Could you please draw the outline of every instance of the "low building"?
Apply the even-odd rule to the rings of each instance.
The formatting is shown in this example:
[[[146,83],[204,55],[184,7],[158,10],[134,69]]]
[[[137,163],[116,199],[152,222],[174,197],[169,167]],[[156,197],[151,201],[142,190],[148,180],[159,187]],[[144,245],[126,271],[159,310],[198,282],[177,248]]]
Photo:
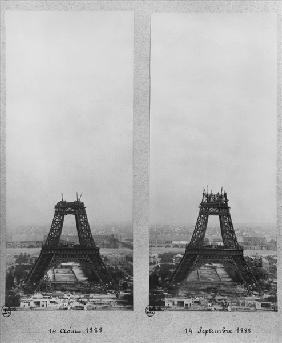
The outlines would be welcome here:
[[[32,296],[27,298],[22,298],[20,302],[20,308],[27,309],[27,308],[32,309],[58,309],[62,306],[64,306],[62,301],[60,299],[52,297],[46,297],[41,294],[36,294]]]
[[[172,247],[179,248],[185,248],[188,243],[188,241],[172,241]]]
[[[150,239],[149,243],[150,247],[171,247],[172,243],[172,241],[170,240],[164,239],[160,239],[161,238],[157,239]]]
[[[241,244],[245,249],[254,250],[262,250],[267,249],[267,242],[265,237],[253,236],[244,236],[243,238],[243,242],[241,242]]]
[[[165,298],[165,307],[168,309],[188,309],[192,306],[193,302],[193,300],[192,298],[188,298],[168,297],[170,298]]]
[[[127,262],[127,257],[126,255],[118,254],[110,254],[106,256],[106,259],[109,264],[114,265],[118,265],[123,264]]]

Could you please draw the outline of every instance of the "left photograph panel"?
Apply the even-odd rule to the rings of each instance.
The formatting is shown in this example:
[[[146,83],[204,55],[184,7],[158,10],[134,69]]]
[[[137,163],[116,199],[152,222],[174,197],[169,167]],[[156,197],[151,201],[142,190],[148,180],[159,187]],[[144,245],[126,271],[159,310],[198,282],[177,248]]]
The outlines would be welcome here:
[[[132,137],[133,115],[132,109],[133,93],[133,12],[7,11],[5,16],[6,36],[6,239],[6,305],[15,310],[133,310],[133,243],[132,220]]]

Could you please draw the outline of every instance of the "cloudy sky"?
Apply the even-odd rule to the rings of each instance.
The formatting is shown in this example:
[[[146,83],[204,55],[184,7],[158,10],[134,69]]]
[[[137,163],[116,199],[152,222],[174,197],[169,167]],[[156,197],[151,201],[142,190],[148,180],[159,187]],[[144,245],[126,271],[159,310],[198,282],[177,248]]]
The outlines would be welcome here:
[[[275,194],[276,176],[276,20],[273,14],[157,14],[152,17],[151,110],[151,156],[150,160],[151,178],[151,210],[150,214],[152,223],[158,222],[195,223],[198,213],[198,208],[203,188],[207,186],[217,193],[222,185],[228,193],[233,221],[240,222],[274,223],[276,214]]]
[[[7,156],[7,219],[8,229],[23,225],[49,225],[52,219],[54,206],[64,192],[65,200],[74,201],[76,192],[83,193],[82,199],[86,204],[91,227],[97,222],[104,223],[131,221],[132,187],[132,117],[133,41],[133,14],[124,12],[56,12],[14,11],[6,14],[7,70]]]

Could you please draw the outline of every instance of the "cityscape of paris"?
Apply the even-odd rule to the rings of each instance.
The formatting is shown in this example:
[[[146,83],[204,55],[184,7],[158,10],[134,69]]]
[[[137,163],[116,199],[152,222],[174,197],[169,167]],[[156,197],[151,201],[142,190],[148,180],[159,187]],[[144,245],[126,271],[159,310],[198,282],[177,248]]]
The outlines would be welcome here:
[[[6,305],[16,310],[120,310],[133,309],[133,239],[130,223],[121,223],[119,224],[102,224],[92,228],[94,243],[99,249],[102,262],[105,266],[112,282],[103,282],[98,279],[89,281],[89,267],[83,263],[74,261],[75,257],[61,262],[59,257],[47,270],[43,277],[31,289],[27,283],[27,280],[39,257],[41,250],[46,244],[50,228],[46,225],[37,227],[24,226],[16,228],[13,232],[8,234],[6,245],[7,253],[6,298]],[[57,247],[62,251],[76,249],[79,245],[78,234],[75,225],[63,227]]]
[[[150,279],[150,305],[153,310],[228,311],[277,311],[277,245],[275,224],[236,223],[233,231],[231,216],[229,221],[222,217],[227,214],[214,213],[216,208],[225,210],[224,200],[227,206],[228,201],[226,193],[209,194],[204,192],[201,207],[206,204],[205,208],[201,208],[195,229],[192,225],[170,224],[157,224],[151,227],[150,234],[150,257],[149,261]],[[219,215],[219,225],[208,225],[209,214]],[[234,235],[226,234],[230,227]],[[210,213],[207,215],[207,206],[209,206]]]

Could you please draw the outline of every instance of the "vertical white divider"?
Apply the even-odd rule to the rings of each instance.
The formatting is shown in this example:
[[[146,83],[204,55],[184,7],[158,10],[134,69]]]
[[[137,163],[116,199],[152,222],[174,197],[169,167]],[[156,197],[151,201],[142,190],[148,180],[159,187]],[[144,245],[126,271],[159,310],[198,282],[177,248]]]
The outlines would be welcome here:
[[[134,245],[134,309],[139,315],[143,317],[145,308],[148,304],[149,274],[149,158],[150,120],[150,13],[141,9],[136,9],[134,20],[134,91],[133,120],[133,204],[133,223]]]
[[[282,313],[281,309],[282,303],[282,291],[281,293],[282,277],[281,269],[282,263],[282,198],[282,16],[281,11],[277,16],[277,181],[277,190],[276,194],[277,198],[277,254],[278,258],[277,269],[277,300],[278,310],[280,313],[280,319],[282,319]],[[280,325],[278,329],[276,334],[280,337],[282,336],[282,326]]]
[[[5,132],[6,126],[6,95],[5,91],[6,75],[5,71],[6,67],[6,57],[4,53],[1,53],[1,57],[0,84],[1,93],[0,100],[0,141],[0,185],[0,279],[0,283],[2,287],[0,290],[0,308],[4,305],[5,301],[6,269],[6,136]],[[1,25],[0,40],[0,51],[4,52],[6,48],[5,39],[4,5],[1,1],[0,8],[0,14],[1,18],[0,21]]]

